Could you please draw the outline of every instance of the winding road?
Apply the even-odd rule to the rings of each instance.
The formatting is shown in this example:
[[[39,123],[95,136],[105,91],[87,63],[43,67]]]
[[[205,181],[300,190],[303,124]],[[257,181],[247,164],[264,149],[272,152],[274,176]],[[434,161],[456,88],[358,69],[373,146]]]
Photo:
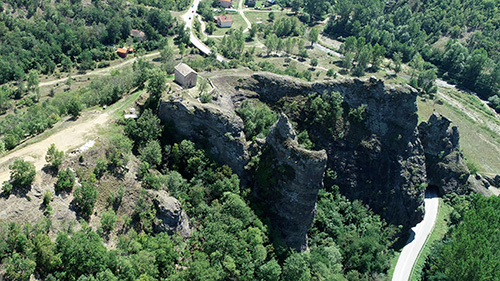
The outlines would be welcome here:
[[[403,249],[397,262],[393,276],[392,281],[405,281],[409,280],[413,266],[418,258],[420,252],[425,244],[428,237],[431,233],[435,224],[438,212],[439,200],[437,194],[433,191],[427,190],[425,194],[424,204],[425,206],[425,213],[424,218],[421,222],[411,229],[411,233],[407,243]]]
[[[198,6],[201,0],[194,0],[194,2],[190,8],[182,17],[184,21],[186,24],[185,29],[189,28],[190,30],[190,40],[192,44],[202,52],[207,55],[210,55],[212,52],[210,48],[206,45],[198,38],[195,36],[192,30],[192,25],[194,17],[195,17]],[[221,62],[226,61],[228,60],[219,54],[218,53],[216,59]]]

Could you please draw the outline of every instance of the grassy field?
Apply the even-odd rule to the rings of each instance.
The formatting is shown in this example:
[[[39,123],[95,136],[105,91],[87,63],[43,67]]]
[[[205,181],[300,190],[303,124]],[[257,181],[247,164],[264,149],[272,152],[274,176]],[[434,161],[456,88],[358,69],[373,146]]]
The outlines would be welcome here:
[[[249,21],[253,24],[258,22],[262,22],[263,24],[272,23],[268,21],[269,17],[269,15],[268,17],[270,11],[266,11],[260,10],[262,11],[244,11],[245,15]],[[284,17],[288,15],[286,11],[273,11],[275,16],[275,20],[280,19],[278,18]]]
[[[494,129],[500,122],[498,118],[475,97],[467,93],[459,92],[454,89],[440,89],[440,94],[447,98],[448,100],[438,97],[434,99],[417,98],[419,121],[426,121],[433,112],[439,113],[451,120],[453,125],[458,127],[460,134],[460,145],[465,157],[467,161],[475,163],[479,168],[479,172],[488,175],[492,175],[497,174],[500,170],[500,134]]]

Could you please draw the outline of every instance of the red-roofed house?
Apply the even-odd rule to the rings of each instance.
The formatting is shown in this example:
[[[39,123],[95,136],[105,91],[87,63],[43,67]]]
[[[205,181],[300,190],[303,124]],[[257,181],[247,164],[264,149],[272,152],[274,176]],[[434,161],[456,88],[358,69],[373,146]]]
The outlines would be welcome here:
[[[117,48],[116,52],[118,56],[122,58],[126,58],[128,54],[128,50],[124,48]]]
[[[144,32],[136,29],[132,29],[130,32],[130,36],[134,37],[141,41],[145,40],[146,38],[146,36]]]
[[[233,19],[229,16],[228,16],[221,15],[216,17],[217,25],[222,28],[227,28],[231,27],[233,23]]]

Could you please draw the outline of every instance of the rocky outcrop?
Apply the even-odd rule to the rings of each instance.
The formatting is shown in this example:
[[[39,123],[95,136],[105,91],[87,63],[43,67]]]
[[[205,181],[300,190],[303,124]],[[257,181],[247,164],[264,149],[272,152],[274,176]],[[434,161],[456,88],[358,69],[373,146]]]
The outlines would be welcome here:
[[[395,128],[414,131],[416,127],[418,119],[417,114],[416,97],[417,93],[413,88],[406,86],[387,86],[382,79],[377,79],[373,77],[367,80],[357,79],[347,79],[324,82],[317,82],[311,83],[289,77],[268,73],[257,73],[243,82],[241,88],[254,91],[260,94],[259,99],[268,104],[274,104],[284,97],[291,97],[301,95],[306,96],[312,93],[319,93],[335,91],[340,93],[344,97],[344,101],[352,108],[356,108],[363,104],[367,105],[367,113],[368,118],[366,122],[371,132],[380,135],[385,135],[389,133],[391,128]]]
[[[314,144],[326,151],[314,152],[300,148],[290,122],[286,116],[281,116],[262,145],[259,139],[252,147],[252,156],[262,152],[255,176],[255,194],[267,203],[274,227],[282,231],[286,243],[300,252],[307,248],[307,232],[314,218],[316,197],[322,182],[325,166],[336,172],[337,178],[325,179],[327,185],[337,185],[341,194],[352,200],[360,200],[390,223],[403,226],[404,231],[420,222],[423,216],[424,191],[427,184],[439,186],[443,193],[465,191],[468,172],[458,146],[458,130],[449,127],[449,120],[436,116],[419,127],[416,101],[417,93],[413,88],[405,86],[388,86],[381,80],[374,78],[309,83],[298,79],[267,73],[258,73],[248,77],[219,75],[214,78],[214,84],[223,86],[224,91],[210,104],[190,103],[186,101],[162,102],[160,109],[160,118],[165,122],[171,122],[181,134],[212,146],[212,154],[222,163],[228,164],[240,177],[248,160],[248,149],[243,132],[243,122],[234,112],[243,99],[256,98],[280,111],[283,105],[295,104],[297,113],[288,115],[299,130],[306,130]],[[308,95],[339,92],[343,99],[343,112],[332,129],[335,133],[313,125],[303,118],[307,112],[301,112],[301,104],[306,104]],[[361,120],[356,120],[350,115],[351,109],[364,108]]]
[[[301,148],[298,144],[296,134],[286,116],[282,114],[278,121],[273,126],[268,134],[257,172],[257,180],[256,195],[268,203],[273,226],[280,230],[287,245],[300,252],[307,250],[307,232],[311,226],[316,212],[316,202],[319,189],[323,186],[323,177],[326,165],[327,156],[325,151],[312,151]]]
[[[249,157],[243,129],[243,121],[236,115],[234,111],[222,108],[209,103],[205,104],[186,100],[178,100],[176,101],[164,101],[160,104],[159,115],[160,120],[165,123],[170,122],[181,135],[205,144],[210,148],[210,153],[218,161],[231,167],[234,172],[241,174],[244,170],[244,166],[248,163]]]
[[[406,230],[417,223],[423,218],[423,197],[426,180],[425,158],[417,130],[418,121],[416,100],[417,92],[409,87],[384,85],[384,81],[372,78],[366,80],[356,79],[348,79],[317,83],[309,83],[297,79],[266,73],[257,73],[242,82],[240,88],[258,93],[260,100],[272,106],[281,107],[281,100],[318,93],[340,92],[348,106],[344,112],[349,112],[349,108],[357,108],[362,105],[366,106],[365,118],[361,124],[344,120],[347,127],[340,137],[335,138],[305,124],[299,119],[293,121],[309,131],[309,135],[315,144],[326,149],[328,156],[328,167],[337,173],[337,178],[332,184],[338,185],[342,194],[353,200],[361,200],[388,221],[396,225],[402,225]]]
[[[185,238],[190,237],[191,231],[189,224],[189,218],[185,212],[181,209],[181,205],[179,201],[175,198],[170,196],[166,191],[161,190],[159,191],[151,191],[151,195],[153,196],[153,201],[156,211],[157,222],[154,226],[154,232],[166,232],[170,235],[173,235],[175,233],[179,234]]]
[[[433,114],[427,122],[423,122],[419,125],[420,139],[421,139],[425,154],[428,183],[431,185],[437,186],[442,194],[454,193],[463,194],[468,190],[468,180],[470,173],[467,167],[462,154],[459,149],[459,132],[456,126],[450,127],[451,121],[441,115]]]

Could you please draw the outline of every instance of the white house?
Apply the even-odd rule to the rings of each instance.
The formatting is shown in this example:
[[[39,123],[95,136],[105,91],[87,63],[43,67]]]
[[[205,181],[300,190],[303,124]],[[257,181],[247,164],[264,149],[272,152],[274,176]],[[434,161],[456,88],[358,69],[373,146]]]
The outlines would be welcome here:
[[[179,63],[175,68],[175,81],[183,87],[186,88],[192,87],[196,86],[197,80],[197,72],[195,71],[186,64],[182,63]]]
[[[233,18],[232,20],[231,16],[230,16],[221,15],[216,17],[217,25],[222,28],[227,28],[231,27],[233,23]]]

